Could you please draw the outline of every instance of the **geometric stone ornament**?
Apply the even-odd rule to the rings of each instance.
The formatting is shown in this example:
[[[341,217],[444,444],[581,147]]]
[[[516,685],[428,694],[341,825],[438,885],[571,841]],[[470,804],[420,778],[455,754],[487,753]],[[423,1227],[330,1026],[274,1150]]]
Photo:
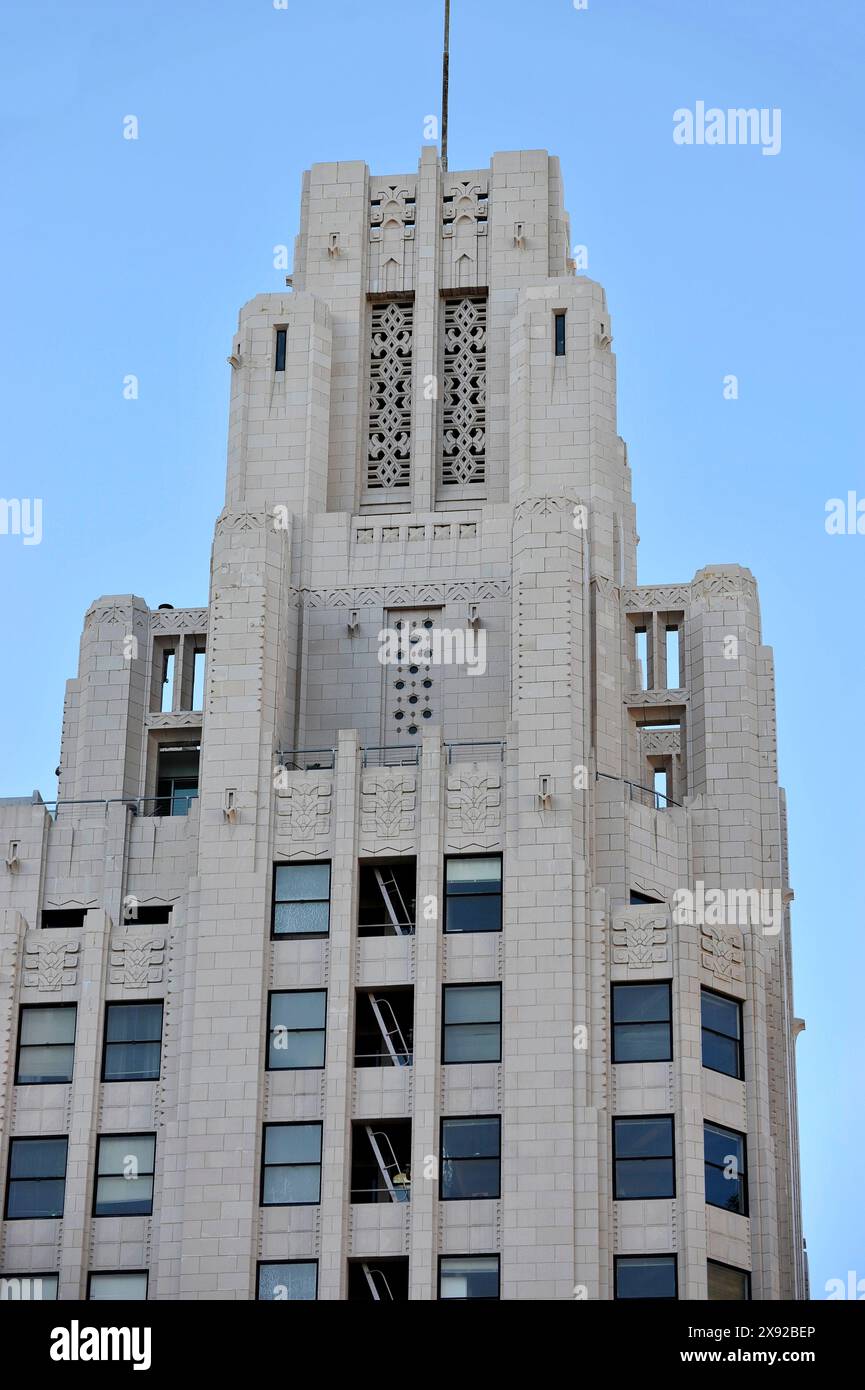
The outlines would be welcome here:
[[[719,980],[740,982],[744,980],[743,962],[744,958],[744,939],[741,931],[702,924],[700,928],[701,938],[702,965]]]
[[[670,913],[663,905],[635,905],[615,911],[613,920],[612,931],[613,963],[627,966],[633,969],[649,969],[656,964],[669,961],[669,939]]]
[[[448,775],[447,790],[447,812],[449,829],[468,833],[499,828],[501,823],[501,775],[497,773],[457,770]]]
[[[364,778],[361,790],[361,824],[364,831],[386,836],[403,834],[413,831],[415,826],[416,786],[416,775],[383,771]]]
[[[58,991],[63,987],[76,985],[79,960],[80,943],[74,940],[58,941],[37,939],[29,936],[25,942],[24,976],[23,983],[26,987],[37,988],[40,992]]]
[[[131,934],[113,936],[110,945],[109,979],[111,984],[118,985],[131,989],[143,989],[152,984],[162,983],[164,977],[165,939]]]
[[[278,825],[278,831],[293,840],[306,841],[329,835],[332,803],[332,782],[312,776],[299,776],[290,779],[285,787],[277,789],[277,814],[281,819]]]

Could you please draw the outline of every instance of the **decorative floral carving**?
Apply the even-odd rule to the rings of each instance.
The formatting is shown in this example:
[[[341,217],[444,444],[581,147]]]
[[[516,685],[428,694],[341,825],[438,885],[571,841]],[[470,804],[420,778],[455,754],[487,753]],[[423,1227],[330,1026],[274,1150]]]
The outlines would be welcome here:
[[[413,831],[415,823],[416,791],[416,775],[382,771],[364,780],[361,793],[362,827],[365,832],[375,832],[380,835],[389,836]]]
[[[701,937],[702,965],[720,980],[740,982],[744,979],[744,938],[740,931],[733,929],[725,929],[703,924],[700,929]]]
[[[623,593],[624,607],[628,612],[675,611],[687,609],[690,599],[690,586],[681,585],[679,586],[644,586],[625,589]]]
[[[278,786],[277,811],[279,816],[287,818],[286,830],[292,840],[311,840],[329,834],[332,797],[332,782],[314,777],[304,777],[287,774],[285,787]]]
[[[499,828],[501,821],[501,775],[478,771],[466,772],[456,772],[448,777],[448,828],[467,833]]]
[[[623,964],[635,969],[650,969],[654,964],[665,962],[669,959],[669,916],[665,909],[632,907],[614,917],[612,932],[613,964]]]
[[[355,608],[373,606],[390,608],[436,606],[463,601],[493,600],[507,597],[510,593],[510,580],[461,581],[441,584],[422,583],[371,587],[366,586],[323,589],[301,589],[295,591],[304,608],[350,607]]]
[[[80,943],[74,940],[56,941],[52,939],[28,939],[25,945],[24,984],[29,987],[36,987],[40,992],[59,991],[62,987],[76,985]]]
[[[164,975],[165,939],[140,936],[131,933],[124,936],[112,938],[109,974],[110,982],[132,989],[144,989],[150,984],[161,983]]]

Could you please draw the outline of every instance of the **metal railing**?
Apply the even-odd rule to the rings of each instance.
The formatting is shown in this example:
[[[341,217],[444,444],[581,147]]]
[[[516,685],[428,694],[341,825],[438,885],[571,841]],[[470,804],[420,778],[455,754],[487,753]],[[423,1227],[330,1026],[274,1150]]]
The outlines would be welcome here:
[[[106,807],[113,805],[125,805],[136,815],[168,817],[182,817],[187,814],[192,803],[197,800],[197,796],[187,796],[181,792],[170,795],[139,797],[124,797],[81,799],[65,799],[28,803],[44,808],[52,819],[56,819],[58,812],[67,808],[83,806]],[[148,811],[147,806],[154,808]]]
[[[636,800],[641,804],[657,810],[666,809],[673,806],[680,807],[682,803],[675,800],[656,790],[614,775],[596,771],[596,780],[601,778],[618,782],[629,789],[629,800]],[[643,794],[635,797],[634,792]]]
[[[506,745],[505,740],[459,740],[455,741],[445,741],[444,746],[446,750],[446,760],[449,765],[454,761],[454,750],[460,750],[458,757],[465,756],[467,760],[480,761],[504,761]],[[473,758],[471,753],[464,750],[482,750],[477,758]]]
[[[372,746],[362,748],[362,767],[414,766],[418,765],[420,754],[420,745],[392,745],[390,746]]]
[[[334,768],[336,752],[335,748],[278,750],[275,754],[275,762],[289,771],[330,770]]]

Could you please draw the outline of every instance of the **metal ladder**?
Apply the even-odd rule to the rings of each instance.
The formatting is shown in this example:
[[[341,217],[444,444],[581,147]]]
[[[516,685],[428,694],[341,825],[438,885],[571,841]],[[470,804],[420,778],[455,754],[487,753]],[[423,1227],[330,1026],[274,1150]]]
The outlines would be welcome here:
[[[378,999],[370,992],[368,998],[373,1012],[387,1047],[393,1065],[398,1067],[412,1065],[412,1055],[395,1015],[392,1005],[386,998]],[[388,1027],[382,1012],[386,1007],[392,1026]]]
[[[364,1261],[362,1268],[371,1292],[374,1301],[383,1301],[375,1281],[376,1276],[381,1279],[386,1295],[386,1300],[390,1301],[394,1301],[393,1294],[384,1272],[380,1269],[371,1269],[368,1264]]]
[[[410,1179],[397,1160],[392,1144],[387,1134],[381,1131],[375,1133],[370,1125],[366,1125],[365,1130],[388,1191],[393,1202],[407,1202],[410,1197]],[[390,1160],[386,1162],[379,1144],[379,1138],[385,1143],[390,1154]]]
[[[395,874],[391,871],[375,868],[374,873],[380,891],[394,932],[399,935],[406,934],[404,928],[411,930],[412,920],[404,900]],[[402,916],[402,921],[394,906],[394,900]]]

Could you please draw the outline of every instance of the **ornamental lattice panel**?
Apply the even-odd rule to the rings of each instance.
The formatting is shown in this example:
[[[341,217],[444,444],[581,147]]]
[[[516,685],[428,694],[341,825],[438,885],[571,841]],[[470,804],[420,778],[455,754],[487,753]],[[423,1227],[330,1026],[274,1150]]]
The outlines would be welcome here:
[[[390,301],[372,307],[369,427],[367,467],[367,488],[372,490],[408,487],[410,480],[412,344],[413,304]]]
[[[487,302],[484,296],[467,296],[445,301],[444,413],[443,418],[443,483],[447,485],[482,484],[485,480],[486,336]]]

